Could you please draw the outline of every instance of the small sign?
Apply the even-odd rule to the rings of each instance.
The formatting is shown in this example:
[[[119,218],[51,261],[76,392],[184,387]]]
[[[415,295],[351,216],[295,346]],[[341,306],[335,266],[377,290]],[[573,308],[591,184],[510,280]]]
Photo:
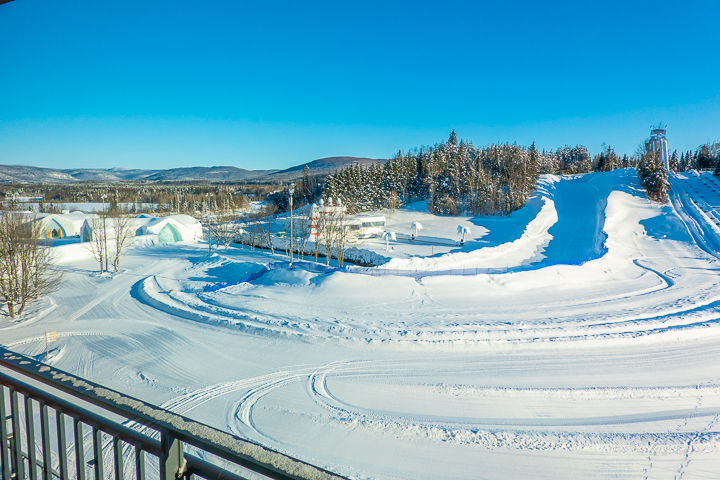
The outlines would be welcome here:
[[[47,330],[45,330],[46,348],[46,357],[49,356],[49,343],[57,341],[57,333],[55,332],[47,332]]]

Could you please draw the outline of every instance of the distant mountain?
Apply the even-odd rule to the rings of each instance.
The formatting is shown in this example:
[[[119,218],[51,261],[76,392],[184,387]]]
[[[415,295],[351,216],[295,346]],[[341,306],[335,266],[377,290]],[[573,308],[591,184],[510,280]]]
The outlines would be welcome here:
[[[65,169],[61,171],[70,175],[76,180],[83,181],[113,181],[142,180],[163,170],[121,169],[123,168],[113,168],[111,169]]]
[[[272,181],[279,180],[283,181],[298,178],[302,175],[305,166],[309,167],[310,174],[315,175],[325,175],[330,174],[341,168],[356,164],[367,165],[379,162],[385,163],[387,159],[374,159],[362,157],[352,157],[342,156],[340,157],[330,157],[319,159],[270,174],[267,178]]]
[[[230,181],[243,181],[265,176],[277,170],[262,170],[254,171],[228,166],[219,166],[217,167],[200,167],[178,168],[166,170],[162,170],[143,179],[145,180],[158,181],[213,181],[217,182]]]
[[[337,169],[358,163],[365,165],[386,160],[354,157],[328,157],[303,164],[284,170],[250,170],[229,166],[176,168],[163,170],[157,169],[152,170],[115,168],[107,169],[90,169],[86,168],[57,170],[49,168],[13,165],[0,165],[0,183],[64,183],[88,181],[104,182],[125,181],[170,181],[179,182],[190,181],[229,182],[255,181],[282,182],[301,177],[305,166],[308,166],[312,175],[325,175],[333,172]]]
[[[7,183],[62,183],[76,181],[71,175],[55,169],[17,165],[0,165],[0,182]]]

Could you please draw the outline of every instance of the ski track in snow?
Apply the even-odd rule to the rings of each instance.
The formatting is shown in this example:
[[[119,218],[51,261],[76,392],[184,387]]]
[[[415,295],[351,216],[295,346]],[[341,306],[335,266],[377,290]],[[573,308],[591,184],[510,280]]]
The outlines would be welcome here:
[[[379,361],[355,361],[351,362],[335,362],[316,368],[306,367],[204,388],[169,401],[162,406],[183,415],[208,401],[237,392],[243,392],[241,398],[228,414],[227,428],[235,434],[272,446],[284,445],[282,441],[263,432],[253,419],[253,411],[264,397],[292,383],[305,383],[309,398],[328,412],[322,420],[349,428],[364,428],[387,434],[403,434],[437,441],[496,448],[535,450],[557,449],[572,451],[638,452],[654,454],[684,453],[687,457],[695,449],[708,453],[720,453],[720,433],[711,431],[720,414],[720,403],[711,408],[700,408],[699,403],[691,409],[605,417],[542,419],[511,419],[505,418],[485,419],[461,418],[449,419],[416,414],[411,417],[405,415],[360,408],[342,400],[331,392],[327,383],[329,377],[351,378],[356,375],[387,379],[392,377],[382,373],[397,367],[404,373],[408,366]],[[634,398],[659,399],[677,397],[701,397],[703,393],[720,400],[720,385],[653,388],[547,389],[519,389],[454,387],[446,390],[487,397],[520,397],[535,398],[546,396],[559,398],[578,397],[601,399],[606,401],[621,398]],[[686,420],[697,417],[710,418],[706,428],[695,433],[680,431],[660,434],[594,433],[526,431],[522,427],[575,427],[632,423],[646,423],[670,420]],[[291,412],[302,416],[304,412]]]
[[[219,428],[356,478],[436,478],[444,474],[442,452],[453,452],[450,456],[460,478],[472,478],[482,452],[509,452],[509,461],[492,470],[500,478],[579,478],[620,459],[628,463],[618,478],[703,478],[699,474],[709,464],[720,469],[720,372],[702,359],[720,359],[720,214],[704,205],[675,177],[667,207],[651,206],[611,177],[588,177],[572,183],[574,189],[587,180],[602,210],[596,219],[585,221],[583,234],[571,231],[571,222],[559,222],[557,213],[573,215],[572,208],[562,203],[556,208],[549,197],[519,239],[489,248],[485,253],[451,253],[427,261],[441,266],[444,260],[461,266],[483,259],[517,266],[535,262],[536,268],[501,275],[426,278],[370,277],[345,273],[317,274],[301,268],[293,272],[271,271],[253,281],[211,290],[204,287],[256,271],[260,257],[238,253],[204,256],[200,249],[180,263],[166,253],[144,244],[134,250],[148,256],[142,266],[114,275],[98,276],[70,263],[64,266],[75,290],[64,297],[50,298],[32,318],[0,327],[4,345],[38,356],[44,356],[43,328],[58,329],[58,346],[52,352],[48,362],[142,398],[148,391],[173,413],[199,417]],[[567,459],[580,458],[564,475],[549,469],[523,473],[515,469],[513,458],[532,463],[526,455],[572,454]],[[201,357],[190,354],[196,343],[227,334],[233,341],[216,338],[225,348],[237,341],[237,352],[215,351],[211,342],[203,352],[217,356],[228,371],[205,371],[189,363]],[[584,252],[603,252],[579,265],[537,266],[547,250],[560,251],[567,244],[575,249],[566,254],[573,259]],[[383,451],[418,448],[427,459],[388,460],[383,468]],[[285,361],[262,362],[284,357],[284,350],[317,351]],[[367,442],[352,455],[339,448],[344,442]],[[126,331],[112,324],[131,318],[135,329]],[[680,222],[673,230],[663,226],[669,218]],[[567,202],[562,191],[552,194],[556,202]],[[405,259],[394,264],[416,264],[424,259]],[[254,341],[266,345],[248,352]],[[181,361],[183,348],[193,360]],[[292,432],[278,425],[291,422]]]

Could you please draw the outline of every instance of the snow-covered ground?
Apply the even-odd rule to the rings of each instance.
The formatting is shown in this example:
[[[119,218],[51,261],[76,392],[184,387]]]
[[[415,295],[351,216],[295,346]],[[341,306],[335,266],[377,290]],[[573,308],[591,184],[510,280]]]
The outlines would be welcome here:
[[[672,201],[664,206],[647,202],[632,169],[573,177],[543,177],[537,196],[509,218],[432,217],[419,203],[394,214],[387,229],[410,235],[413,220],[424,224],[418,240],[390,242],[395,249],[385,253],[385,242],[376,238],[357,245],[389,258],[376,275],[311,268],[299,262],[294,270],[275,266],[287,258],[233,247],[208,256],[206,243],[157,244],[144,236],[123,260],[120,274],[97,275],[93,259],[80,243],[56,247],[67,275],[63,289],[41,302],[21,321],[0,320],[0,343],[74,373],[354,478],[651,478],[666,479],[715,478],[720,468],[720,302],[718,250],[720,231],[714,221],[720,188],[693,189],[712,182],[703,174],[674,177]],[[504,267],[504,274],[429,275],[434,272]],[[45,360],[43,330],[57,330],[59,340]],[[473,231],[463,246],[454,245],[458,224]]]

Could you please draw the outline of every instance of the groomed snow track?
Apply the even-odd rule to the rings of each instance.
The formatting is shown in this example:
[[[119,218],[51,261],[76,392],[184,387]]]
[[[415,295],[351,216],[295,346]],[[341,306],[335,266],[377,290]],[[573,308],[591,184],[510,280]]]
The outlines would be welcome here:
[[[28,320],[0,327],[1,342],[61,368],[345,475],[358,479],[563,478],[711,479],[720,468],[720,276],[718,215],[710,181],[696,176],[697,190],[674,178],[671,202],[663,206],[647,202],[632,170],[572,178],[544,178],[542,215],[525,216],[524,236],[476,254],[466,252],[405,262],[450,271],[484,267],[462,262],[491,261],[498,270],[469,275],[370,276],[320,267],[287,269],[278,256],[232,248],[207,256],[206,245],[138,246],[124,259],[125,271],[118,275],[88,275],[94,264],[79,253],[65,262],[67,285]],[[58,330],[59,342],[45,359],[43,329]],[[594,205],[567,205],[585,185]],[[581,231],[573,231],[573,216],[586,218]]]

